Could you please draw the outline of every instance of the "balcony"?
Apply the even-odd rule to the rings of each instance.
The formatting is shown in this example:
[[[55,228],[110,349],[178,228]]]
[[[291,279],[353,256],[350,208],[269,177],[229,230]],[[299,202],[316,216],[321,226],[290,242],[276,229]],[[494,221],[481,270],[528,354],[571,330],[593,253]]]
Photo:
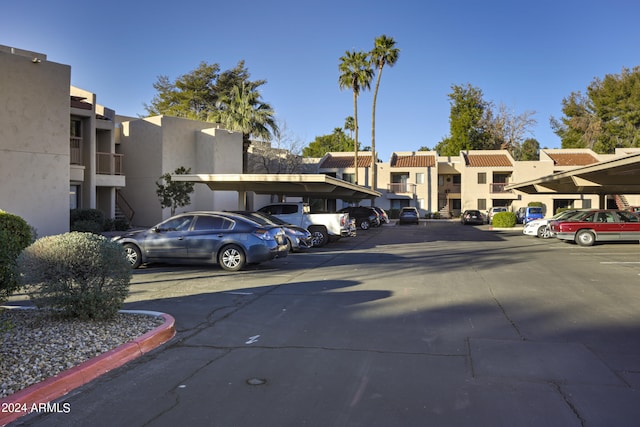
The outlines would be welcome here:
[[[509,184],[505,183],[491,183],[490,186],[490,193],[511,193],[511,191],[509,191],[505,190],[505,186]]]
[[[79,165],[83,165],[82,158],[82,137],[70,137],[70,164]]]
[[[416,190],[416,184],[408,183],[390,183],[387,188],[388,192],[393,193],[404,193],[415,194]]]
[[[114,153],[96,152],[96,173],[103,175],[123,175],[123,154]]]

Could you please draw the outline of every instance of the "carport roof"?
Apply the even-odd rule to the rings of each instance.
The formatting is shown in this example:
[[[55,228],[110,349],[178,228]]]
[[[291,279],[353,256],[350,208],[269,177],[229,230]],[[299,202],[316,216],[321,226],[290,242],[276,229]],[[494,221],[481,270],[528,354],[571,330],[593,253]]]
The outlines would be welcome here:
[[[640,153],[593,164],[568,171],[557,173],[533,180],[505,186],[505,190],[515,190],[530,194],[601,194],[640,194]]]
[[[381,196],[379,192],[323,174],[185,174],[183,175],[172,175],[172,180],[186,182],[203,183],[207,185],[213,190],[247,192],[251,191],[257,194],[273,194],[300,197],[353,200],[372,199]]]

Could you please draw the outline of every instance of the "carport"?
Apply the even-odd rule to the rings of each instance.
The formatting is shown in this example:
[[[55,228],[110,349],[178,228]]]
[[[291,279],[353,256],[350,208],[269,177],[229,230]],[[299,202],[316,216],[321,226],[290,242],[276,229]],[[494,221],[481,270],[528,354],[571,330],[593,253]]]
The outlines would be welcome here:
[[[238,209],[246,209],[246,192],[253,192],[257,194],[299,197],[308,197],[322,199],[339,199],[351,201],[358,201],[380,197],[380,193],[365,187],[354,184],[323,174],[186,174],[182,175],[171,175],[174,181],[201,183],[208,185],[211,190],[238,191]]]
[[[599,194],[599,208],[606,208],[606,195],[627,194],[640,194],[640,153],[581,167],[570,171],[561,172],[525,182],[507,185],[505,190],[514,190],[529,194]]]

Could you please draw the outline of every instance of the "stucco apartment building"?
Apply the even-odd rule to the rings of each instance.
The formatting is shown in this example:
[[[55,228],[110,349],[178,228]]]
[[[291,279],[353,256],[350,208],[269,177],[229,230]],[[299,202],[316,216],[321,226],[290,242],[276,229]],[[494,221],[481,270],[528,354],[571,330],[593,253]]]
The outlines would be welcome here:
[[[504,206],[513,212],[531,202],[542,202],[548,215],[552,214],[559,208],[597,208],[599,204],[598,196],[577,194],[527,195],[505,190],[506,185],[530,180],[638,152],[640,149],[620,149],[610,155],[601,155],[587,149],[543,149],[538,161],[516,161],[507,150],[489,150],[465,151],[456,156],[438,156],[434,151],[393,152],[389,161],[377,163],[376,190],[382,193],[382,197],[374,201],[375,205],[387,209],[398,209],[405,206],[416,206],[422,214],[437,213],[443,218],[459,216],[463,210],[474,209],[485,211],[494,206]],[[354,159],[353,153],[340,153],[333,152],[325,155],[318,163],[318,171],[352,182],[355,178]],[[358,183],[365,186],[371,186],[371,169],[372,160],[370,152],[358,152]],[[637,195],[611,195],[608,202],[610,207],[615,207],[615,203],[638,205],[640,201]],[[347,205],[350,201],[338,201],[337,209]]]
[[[71,66],[50,62],[45,54],[0,45],[0,184],[0,209],[21,216],[36,229],[39,237],[69,231],[70,209],[89,208],[101,210],[108,219],[126,215],[135,225],[153,225],[169,215],[169,209],[162,209],[156,195],[156,181],[164,174],[182,166],[191,168],[192,173],[242,173],[242,135],[219,128],[214,124],[163,116],[140,119],[116,116],[115,111],[99,104],[96,94],[70,85]],[[196,186],[191,205],[183,209],[231,209],[237,205],[237,196],[228,192],[212,192],[207,186]]]
[[[110,218],[125,214],[136,226],[150,226],[168,217],[169,208],[162,209],[156,194],[156,183],[162,175],[182,166],[197,174],[240,174],[243,168],[242,134],[219,128],[216,124],[165,116],[138,118],[116,116],[115,111],[99,104],[96,94],[70,85],[71,66],[48,61],[46,55],[0,45],[0,209],[19,215],[37,229],[39,237],[69,231],[70,208],[97,208]],[[549,214],[560,207],[598,207],[598,196],[577,194],[532,196],[505,191],[505,185],[529,180],[624,155],[634,150],[619,150],[613,155],[601,155],[588,150],[542,150],[538,161],[520,162],[514,160],[507,151],[471,151],[448,157],[439,156],[434,151],[394,152],[388,162],[376,162],[377,184],[371,184],[371,152],[360,152],[358,158],[358,183],[383,194],[373,204],[388,209],[416,205],[424,214],[438,212],[444,217],[455,216],[465,209],[486,210],[493,206],[507,206],[513,211],[533,200],[544,203]],[[304,171],[310,173],[323,173],[355,183],[354,153],[328,153],[321,159],[303,159]],[[180,211],[237,209],[239,196],[234,192],[211,191],[206,185],[198,184],[190,204]],[[248,205],[257,208],[273,199],[266,196],[254,196]],[[334,200],[326,203],[325,208],[339,210],[351,201]],[[628,203],[640,206],[639,196],[627,196]]]

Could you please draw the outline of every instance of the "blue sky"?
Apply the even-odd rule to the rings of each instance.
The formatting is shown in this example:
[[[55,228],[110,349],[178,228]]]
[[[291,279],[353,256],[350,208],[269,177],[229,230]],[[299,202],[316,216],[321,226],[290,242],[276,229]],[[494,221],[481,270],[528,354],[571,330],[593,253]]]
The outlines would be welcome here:
[[[396,65],[383,71],[376,115],[376,147],[382,160],[388,160],[391,152],[416,150],[423,145],[432,148],[449,133],[449,95],[452,85],[470,84],[483,90],[485,100],[504,104],[516,114],[534,110],[537,123],[533,135],[543,147],[559,148],[561,142],[550,129],[549,116],[561,117],[561,100],[574,91],[584,91],[593,80],[640,64],[640,28],[637,23],[640,5],[636,0],[542,0],[526,2],[515,0],[382,1],[374,0],[309,2],[286,0],[232,2],[219,0],[175,2],[145,0],[96,2],[24,0],[3,5],[0,14],[0,44],[45,53],[49,60],[72,66],[72,84],[97,94],[98,102],[124,115],[136,116],[144,114],[144,106],[156,95],[152,85],[161,74],[173,79],[196,68],[201,61],[219,64],[224,71],[244,59],[253,79],[265,79],[269,82],[262,87],[263,100],[274,106],[278,119],[286,123],[290,136],[308,144],[317,136],[331,133],[334,128],[343,126],[345,117],[353,115],[352,92],[338,90],[338,59],[348,50],[371,50],[375,38],[383,33],[395,39],[401,51]],[[360,142],[370,146],[372,92],[364,92],[359,98]]]

